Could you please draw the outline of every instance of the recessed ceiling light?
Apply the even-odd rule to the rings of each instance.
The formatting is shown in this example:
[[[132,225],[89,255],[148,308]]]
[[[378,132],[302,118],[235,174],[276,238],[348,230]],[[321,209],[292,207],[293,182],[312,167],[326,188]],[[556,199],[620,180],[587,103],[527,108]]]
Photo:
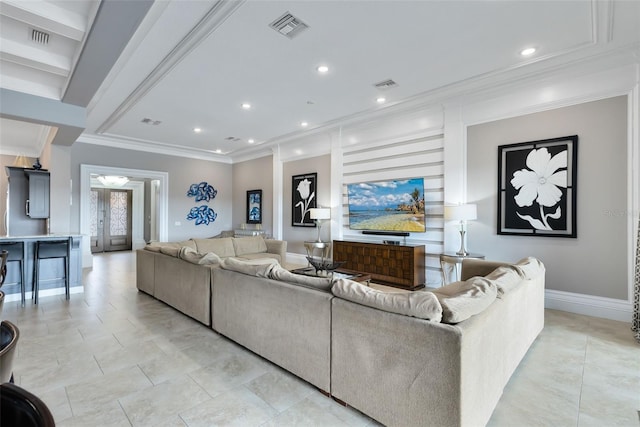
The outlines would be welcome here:
[[[256,141],[253,139],[248,139],[248,143],[251,144],[252,144]]]
[[[251,104],[249,103],[242,103],[241,106],[243,109],[247,110],[251,109]]]
[[[304,121],[300,123],[300,126],[305,127],[309,126],[308,125],[308,122]]]
[[[219,154],[223,152],[222,151],[221,149],[216,149],[216,151],[215,152]]]
[[[196,133],[200,133],[202,130],[201,128],[197,127],[196,127],[192,130]]]
[[[321,65],[317,67],[317,71],[320,73],[327,73],[329,70],[328,66],[324,65]]]
[[[529,56],[536,52],[536,48],[530,47],[528,48],[523,49],[520,53],[522,56]]]
[[[377,103],[382,104],[386,102],[386,98],[382,97],[378,97],[376,100]]]

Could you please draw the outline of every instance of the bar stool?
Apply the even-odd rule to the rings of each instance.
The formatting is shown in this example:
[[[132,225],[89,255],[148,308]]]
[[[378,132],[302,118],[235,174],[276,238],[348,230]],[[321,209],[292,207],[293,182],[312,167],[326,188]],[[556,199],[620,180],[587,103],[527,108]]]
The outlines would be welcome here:
[[[38,304],[39,282],[39,275],[40,261],[44,259],[64,258],[65,294],[67,300],[70,300],[70,253],[72,242],[72,237],[62,240],[39,240],[35,242],[34,259],[33,292],[34,303]]]
[[[25,303],[25,243],[16,241],[2,241],[0,244],[0,250],[8,251],[6,262],[18,262],[19,264],[21,283],[20,281],[21,291],[21,303],[23,307]]]

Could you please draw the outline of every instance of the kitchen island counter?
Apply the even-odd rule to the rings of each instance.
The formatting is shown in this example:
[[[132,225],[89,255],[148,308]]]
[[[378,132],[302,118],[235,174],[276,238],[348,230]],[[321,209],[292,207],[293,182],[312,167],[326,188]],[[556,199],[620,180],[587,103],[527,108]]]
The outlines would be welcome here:
[[[72,238],[72,244],[70,250],[70,293],[83,293],[82,278],[82,261],[81,257],[82,235],[75,233],[53,233],[49,234],[16,236],[0,236],[0,247],[2,243],[15,242],[24,242],[24,274],[27,305],[31,299],[34,271],[35,244],[38,240],[56,240]],[[40,288],[39,297],[44,297],[52,295],[64,294],[65,290],[64,271],[64,262],[62,258],[40,260]],[[18,262],[8,262],[7,267],[7,276],[2,291],[6,294],[5,303],[20,300],[21,289],[20,284],[21,276]]]

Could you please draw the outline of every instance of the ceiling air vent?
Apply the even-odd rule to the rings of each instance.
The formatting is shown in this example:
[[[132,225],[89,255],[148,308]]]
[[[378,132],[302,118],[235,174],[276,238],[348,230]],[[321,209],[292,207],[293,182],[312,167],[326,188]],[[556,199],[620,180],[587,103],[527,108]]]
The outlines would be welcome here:
[[[272,23],[268,25],[279,33],[291,39],[292,39],[298,35],[304,30],[308,28],[308,25],[303,22],[298,18],[294,17],[291,13],[287,12],[272,22]]]
[[[44,45],[48,45],[49,41],[50,34],[36,29],[31,29],[31,40],[36,43]]]
[[[231,142],[237,142],[241,140],[242,139],[237,137],[231,136],[227,137],[226,136],[225,140]]]
[[[150,125],[158,126],[157,125],[161,124],[161,121],[148,118],[143,118],[140,122]]]
[[[391,79],[388,79],[374,84],[375,87],[379,89],[388,89],[399,86],[396,82]]]

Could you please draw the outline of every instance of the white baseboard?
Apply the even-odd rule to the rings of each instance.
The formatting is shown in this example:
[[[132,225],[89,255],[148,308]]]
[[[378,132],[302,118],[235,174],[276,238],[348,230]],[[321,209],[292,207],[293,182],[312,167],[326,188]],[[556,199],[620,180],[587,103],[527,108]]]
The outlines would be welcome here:
[[[572,293],[554,290],[545,290],[545,308],[555,309],[574,313],[631,323],[632,317],[632,305],[630,301]]]
[[[65,293],[64,287],[60,288],[57,288],[41,290],[39,292],[39,298],[43,297],[56,295],[60,295]],[[21,297],[21,293],[16,293],[14,294],[9,294],[5,296],[5,302],[20,301]],[[84,286],[75,286],[70,288],[70,294],[84,293]],[[24,293],[27,301],[31,300],[32,294],[31,290]]]

